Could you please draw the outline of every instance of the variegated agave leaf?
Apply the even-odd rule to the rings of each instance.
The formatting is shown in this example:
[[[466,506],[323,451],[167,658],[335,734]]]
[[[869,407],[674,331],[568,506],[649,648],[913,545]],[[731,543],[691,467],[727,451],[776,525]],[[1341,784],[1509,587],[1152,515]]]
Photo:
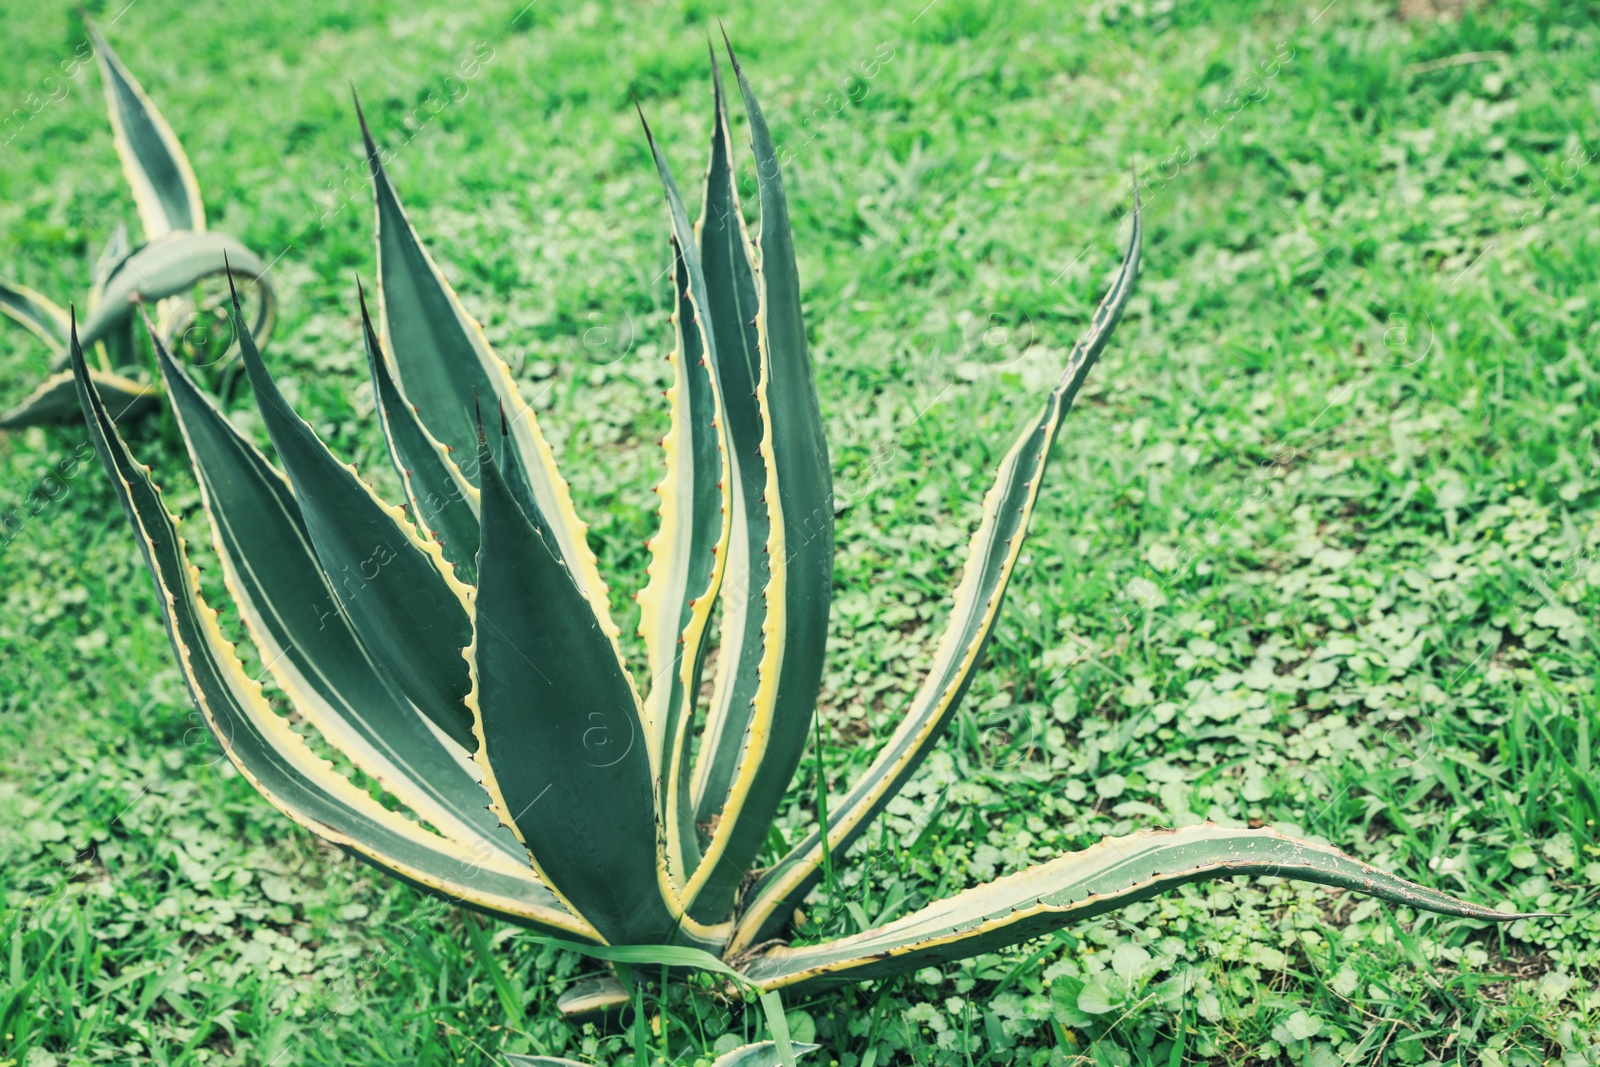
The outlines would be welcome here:
[[[709,970],[773,1007],[777,991],[886,975],[1023,941],[1194,880],[1247,875],[1290,877],[1367,893],[1409,907],[1482,921],[1513,918],[1381,872],[1330,848],[1265,831],[1201,825],[1122,837],[965,891],[877,927],[821,944],[784,945],[795,909],[818,883],[826,857],[843,860],[936,744],[979,668],[1028,530],[1060,425],[1124,311],[1138,274],[1143,225],[1136,197],[1122,266],[1055,383],[999,465],[929,673],[872,765],[827,808],[827,820],[764,871],[754,868],[815,716],[831,590],[833,500],[822,419],[807,352],[793,242],[775,145],[747,79],[733,64],[748,120],[761,226],[749,237],[738,200],[731,123],[715,65],[712,149],[699,222],[693,224],[664,155],[645,129],[667,202],[675,338],[658,530],[640,603],[648,674],[641,688],[625,661],[587,533],[536,416],[408,220],[371,131],[362,123],[378,215],[379,324],[361,303],[366,361],[404,507],[383,500],[292,410],[265,363],[236,298],[232,311],[245,369],[282,471],[243,438],[156,336],[159,364],[198,477],[222,573],[244,626],[293,711],[352,766],[382,785],[417,821],[377,804],[309,750],[244,674],[203,599],[172,518],[111,423],[110,396],[67,325],[77,389],[98,447],[141,539],[191,692],[237,767],[290,817],[415,886],[560,939],[605,962]],[[629,1001],[621,982],[601,975],[572,988],[560,1004],[573,1018],[616,1011]],[[63,329],[51,307],[20,292],[6,306],[43,332]],[[745,1049],[727,1063],[767,1062],[771,1049]]]
[[[81,346],[73,337],[69,348],[91,437],[132,524],[157,587],[158,599],[189,693],[231,762],[274,806],[302,826],[410,884],[484,912],[512,920],[572,941],[598,941],[592,927],[566,910],[524,864],[500,860],[492,844],[477,848],[464,836],[430,830],[379,803],[316,755],[263,696],[260,684],[247,673],[204,600],[175,517],[165,507],[148,471],[131,456],[88,371]],[[298,586],[282,578],[282,598],[326,596],[326,573],[318,567],[294,567],[292,553],[305,551],[290,538],[290,577],[299,572]],[[348,740],[360,734],[354,722],[347,731],[323,730],[326,738],[359,765],[362,753]],[[226,421],[218,418],[212,427],[244,463],[250,447],[228,431]],[[305,520],[289,511],[293,497],[285,493],[275,497],[285,513],[280,521],[291,528],[303,527]],[[310,698],[295,701],[298,710],[337,715],[349,709],[339,704],[320,709]],[[215,522],[219,545],[227,543],[225,531],[244,527]],[[339,606],[319,601],[335,613]]]
[[[268,264],[232,236],[206,231],[204,211],[193,170],[170,126],[91,21],[85,20],[104,83],[114,142],[143,225],[146,242],[132,247],[125,226],[119,222],[93,266],[86,319],[78,330],[78,343],[95,358],[91,372],[115,418],[131,417],[153,409],[159,402],[159,388],[146,382],[134,342],[134,309],[141,303],[155,307],[159,335],[170,348],[182,343],[196,365],[214,366],[218,383],[229,380],[224,367],[232,351],[231,337],[214,337],[219,321],[228,322],[217,291],[230,266],[237,284],[246,284],[254,311],[253,330],[258,344],[264,344],[276,317],[276,295],[268,275]],[[0,414],[0,427],[8,430],[81,416],[72,377],[66,312],[51,300],[24,286],[0,282],[0,311],[21,324],[56,353],[51,376],[14,407]]]

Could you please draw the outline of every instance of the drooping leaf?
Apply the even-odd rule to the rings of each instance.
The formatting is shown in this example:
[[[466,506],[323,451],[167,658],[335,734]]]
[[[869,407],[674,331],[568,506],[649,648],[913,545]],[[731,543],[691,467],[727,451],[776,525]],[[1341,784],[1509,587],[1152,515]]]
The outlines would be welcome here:
[[[970,543],[967,562],[933,666],[888,742],[841,802],[829,804],[826,848],[820,828],[812,832],[766,872],[748,895],[734,949],[778,935],[791,914],[821,877],[824,855],[844,855],[931,752],[979,668],[1022,546],[1059,428],[1085,378],[1108,341],[1132,292],[1138,269],[1143,224],[1136,199],[1129,242],[1118,275],[1068,357],[1064,371],[1037,418],[1025,427],[1001,464],[997,479],[985,497],[983,517]]]
[[[68,370],[54,373],[48,377],[27,397],[14,407],[0,414],[0,429],[16,429],[75,420],[82,416],[72,372]],[[106,371],[90,370],[89,372],[113,417],[119,420],[137,417],[159,405],[160,392],[152,386]]]
[[[394,378],[371,321],[363,295],[360,300],[367,357],[380,420],[393,466],[399,475],[417,523],[435,539],[463,582],[474,585],[479,542],[478,491],[450,458],[444,446],[429,434]]]
[[[337,460],[307,423],[294,412],[270,376],[235,301],[234,320],[246,371],[269,435],[291,483],[314,548],[340,602],[365,646],[408,699],[450,738],[469,750],[475,745],[465,699],[470,686],[463,651],[472,636],[467,604],[469,589],[456,580],[437,543],[419,536],[401,510],[383,502],[351,467]]]
[[[739,1047],[725,1053],[712,1062],[711,1067],[779,1067],[784,1062],[777,1044],[769,1040]],[[505,1054],[504,1059],[508,1067],[594,1067],[581,1061],[562,1058],[537,1055]],[[792,1047],[795,1055],[802,1055],[813,1051],[820,1047],[816,1044],[794,1043]]]
[[[1175,830],[1147,830],[1125,837],[1107,839],[1091,847],[954,895],[888,924],[859,934],[816,945],[772,948],[739,967],[763,989],[796,988],[813,984],[884,977],[951,960],[991,952],[1156,895],[1188,882],[1244,875],[1286,877],[1358,891],[1413,908],[1486,921],[1508,921],[1521,917],[1472,905],[1376,869],[1329,847],[1291,838],[1270,829],[1228,829],[1207,823]]]
[[[770,443],[762,449],[767,466],[766,501],[771,522],[765,547],[770,571],[765,593],[765,642],[753,707],[739,764],[701,863],[684,894],[692,915],[702,922],[725,914],[738,887],[753,864],[801,758],[809,733],[821,679],[832,587],[834,517],[831,468],[805,337],[793,241],[776,150],[754,93],[734,61],[749,120],[761,211],[758,282],[760,299],[757,327],[763,375],[758,391]]]
[[[659,785],[657,801],[666,824],[669,864],[677,885],[686,880],[699,858],[689,786],[690,731],[713,609],[722,578],[729,530],[728,467],[716,377],[717,358],[714,339],[706,330],[701,309],[710,306],[694,234],[668,164],[646,125],[645,130],[667,196],[672,233],[676,344],[670,357],[675,380],[667,392],[672,422],[662,443],[668,459],[666,476],[656,489],[660,502],[660,530],[650,543],[649,581],[638,597],[641,614],[640,635],[645,639],[651,683],[645,709]]]
[[[611,945],[670,944],[676,923],[665,900],[665,876],[659,853],[651,768],[639,708],[630,679],[583,595],[544,538],[524,516],[483,440],[478,449],[482,520],[470,663],[473,687],[468,702],[478,743],[475,754],[496,812],[527,847],[538,874],[572,910],[587,919]]]
[[[385,808],[311,752],[301,737],[264,700],[259,683],[249,676],[199,592],[198,571],[190,561],[176,523],[151,481],[149,470],[132,459],[93,383],[76,337],[68,348],[91,438],[132,524],[156,586],[157,600],[190,694],[228,758],[270,803],[303,827],[402,880],[435,895],[550,935],[583,943],[597,940],[593,928],[568,912],[531,874],[514,875],[495,867],[464,862],[461,847]]]
[[[487,798],[469,758],[402,695],[366,649],[324,573],[289,483],[191,380],[152,331],[151,341],[198,480],[227,586],[268,670],[300,715],[344,755],[420,817],[462,846],[462,856],[476,863],[514,864],[520,874],[528,871],[524,850],[487,810]]]
[[[105,282],[103,296],[80,329],[80,340],[86,347],[103,339],[113,331],[128,325],[138,302],[150,303],[189,291],[202,279],[225,276],[231,268],[234,277],[254,281],[259,299],[251,328],[257,346],[264,344],[275,320],[276,295],[268,276],[268,265],[236,239],[226,234],[174,232],[146,244],[122,260]]]
[[[115,144],[140,215],[147,241],[152,241],[172,231],[205,231],[205,218],[197,181],[189,162],[173,131],[91,21],[85,20],[102,75]]]

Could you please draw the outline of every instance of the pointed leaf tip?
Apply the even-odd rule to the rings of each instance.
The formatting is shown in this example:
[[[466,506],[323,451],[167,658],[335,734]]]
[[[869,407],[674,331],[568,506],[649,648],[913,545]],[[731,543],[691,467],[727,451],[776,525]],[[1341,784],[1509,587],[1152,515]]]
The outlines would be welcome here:
[[[371,131],[353,86],[352,87],[352,96],[366,153],[370,176],[375,178],[381,173],[381,163],[379,150]]]
[[[241,305],[231,268],[231,263],[226,249],[223,249],[224,270],[229,286],[231,301],[236,312],[241,311]]]
[[[732,66],[736,74],[742,74],[742,70],[736,54],[733,48],[725,27],[719,18],[719,28],[722,34],[727,52]]]

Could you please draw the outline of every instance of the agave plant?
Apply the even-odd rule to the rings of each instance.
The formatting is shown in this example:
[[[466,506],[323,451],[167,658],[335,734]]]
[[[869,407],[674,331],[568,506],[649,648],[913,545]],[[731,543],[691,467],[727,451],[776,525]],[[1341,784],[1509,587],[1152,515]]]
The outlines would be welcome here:
[[[227,266],[251,289],[257,344],[264,343],[274,321],[275,295],[266,275],[268,265],[235,238],[207,230],[202,202],[191,164],[169,125],[93,24],[85,21],[102,76],[115,144],[142,223],[146,243],[132,248],[125,225],[118,223],[95,262],[78,343],[95,354],[92,378],[117,415],[135,416],[156,405],[159,395],[154,385],[138,380],[133,311],[138,301],[155,303],[158,333],[170,347],[183,348],[190,364],[214,366],[218,385],[226,380],[223,362],[232,342],[215,328],[231,326],[216,288]],[[15,407],[0,415],[0,428],[18,428],[81,415],[68,355],[69,314],[60,305],[28,287],[0,280],[0,309],[58,353],[50,375]]]
[[[1247,874],[1282,876],[1351,889],[1417,908],[1489,921],[1512,918],[1384,873],[1332,849],[1269,830],[1198,825],[1122,836],[934,902],[884,925],[818,944],[791,944],[793,916],[830,865],[839,863],[932,750],[979,667],[1024,540],[1059,425],[1126,306],[1138,269],[1142,229],[1136,203],[1122,266],[1037,414],[1023,428],[988,492],[931,671],[871,765],[804,840],[764,866],[761,851],[812,729],[828,625],[835,516],[827,449],[807,348],[788,210],[770,129],[736,61],[754,159],[760,231],[746,235],[724,92],[713,58],[714,125],[700,221],[693,226],[662,152],[649,140],[668,203],[676,332],[660,521],[640,602],[647,685],[640,689],[626,665],[594,554],[537,418],[413,230],[362,121],[377,209],[381,328],[361,301],[366,353],[382,429],[406,498],[403,509],[383,500],[290,409],[235,309],[245,368],[283,473],[237,431],[156,339],[157,356],[199,483],[226,585],[262,661],[299,718],[415,817],[390,809],[313,752],[245,671],[202,594],[175,520],[124,444],[76,347],[79,388],[97,446],[139,536],[191,694],[234,764],[278,808],[301,825],[410,884],[615,961],[706,959],[763,992],[885,976],[1014,944],[1188,882]],[[563,996],[562,1010],[578,1015],[622,1003],[622,986],[604,974]],[[714,670],[706,664],[713,615],[720,612]]]

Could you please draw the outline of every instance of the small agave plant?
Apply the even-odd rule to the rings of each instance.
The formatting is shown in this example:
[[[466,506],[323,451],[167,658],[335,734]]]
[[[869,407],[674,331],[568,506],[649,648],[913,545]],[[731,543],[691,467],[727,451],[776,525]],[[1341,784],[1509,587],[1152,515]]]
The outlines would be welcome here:
[[[1199,825],[1122,836],[931,903],[883,925],[821,943],[792,943],[794,914],[829,866],[841,861],[935,746],[977,670],[1019,556],[1058,427],[1126,305],[1138,269],[1141,229],[1137,207],[1122,267],[1037,415],[1024,426],[989,491],[931,671],[871,765],[804,839],[764,867],[760,857],[816,715],[832,587],[834,508],[827,448],[807,350],[788,211],[770,130],[736,61],[754,156],[760,228],[754,240],[745,233],[723,90],[714,63],[715,119],[700,222],[692,224],[662,153],[650,141],[669,207],[676,332],[660,521],[640,602],[647,663],[643,693],[625,663],[596,559],[536,417],[412,229],[363,121],[378,218],[381,338],[362,299],[366,352],[382,427],[408,506],[387,504],[290,409],[235,309],[245,367],[282,473],[230,424],[156,338],[159,363],[198,479],[226,585],[263,663],[299,718],[416,817],[392,810],[317,756],[245,671],[206,603],[173,517],[119,435],[79,349],[73,346],[81,398],[96,443],[140,539],[190,692],[233,763],[272,804],[306,828],[409,884],[620,963],[701,961],[763,994],[890,975],[1015,944],[1189,882],[1248,874],[1296,878],[1359,891],[1416,908],[1487,921],[1513,918],[1402,880],[1331,849],[1268,830]],[[560,1006],[574,1016],[626,1002],[617,979],[605,974],[569,989]],[[720,611],[714,669],[707,664],[713,614]]]
[[[94,264],[85,320],[78,332],[79,343],[94,355],[91,377],[118,417],[139,415],[158,404],[159,390],[139,379],[133,315],[136,302],[149,301],[157,307],[157,332],[169,346],[183,348],[191,366],[217,366],[217,384],[227,380],[222,364],[232,342],[215,328],[232,329],[221,301],[207,295],[207,282],[220,279],[230,263],[235,276],[252,288],[257,344],[264,344],[274,319],[275,299],[264,262],[235,238],[207,230],[198,184],[188,159],[169,125],[93,24],[85,23],[102,74],[115,144],[142,222],[146,243],[131,248],[126,227],[119,223]],[[69,312],[29,287],[0,280],[0,311],[18,322],[59,354],[48,377],[18,405],[0,415],[0,428],[13,429],[81,416],[69,360]]]

